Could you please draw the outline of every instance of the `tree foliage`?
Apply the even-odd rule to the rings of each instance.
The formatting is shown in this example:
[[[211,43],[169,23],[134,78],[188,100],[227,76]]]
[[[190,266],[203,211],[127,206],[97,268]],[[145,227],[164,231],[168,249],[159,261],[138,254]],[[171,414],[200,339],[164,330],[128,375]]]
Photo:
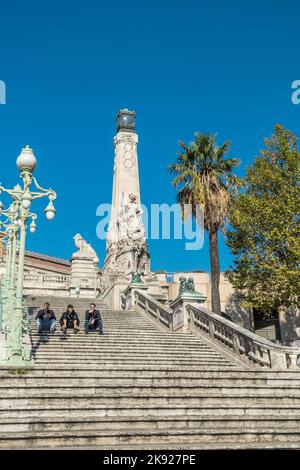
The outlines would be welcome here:
[[[232,284],[243,295],[246,305],[252,306],[261,311],[265,317],[270,316],[275,309],[293,306],[300,306],[300,212],[300,155],[297,148],[297,138],[293,133],[285,129],[280,125],[276,125],[274,134],[269,138],[265,139],[265,148],[256,159],[252,166],[248,168],[241,193],[235,200],[230,213],[230,221],[231,227],[227,232],[227,242],[235,258],[234,263],[227,273]]]

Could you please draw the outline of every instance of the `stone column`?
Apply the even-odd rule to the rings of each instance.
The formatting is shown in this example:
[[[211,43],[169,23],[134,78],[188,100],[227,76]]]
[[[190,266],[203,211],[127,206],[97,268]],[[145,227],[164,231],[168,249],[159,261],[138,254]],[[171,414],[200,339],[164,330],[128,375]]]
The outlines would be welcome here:
[[[115,150],[113,185],[111,219],[107,235],[106,256],[104,267],[103,280],[105,287],[108,287],[110,283],[110,278],[116,275],[123,275],[128,276],[135,272],[146,274],[150,274],[150,266],[149,255],[144,227],[142,220],[142,211],[141,207],[137,149],[138,136],[135,132],[135,113],[126,109],[119,111],[117,118],[117,133],[114,140]]]

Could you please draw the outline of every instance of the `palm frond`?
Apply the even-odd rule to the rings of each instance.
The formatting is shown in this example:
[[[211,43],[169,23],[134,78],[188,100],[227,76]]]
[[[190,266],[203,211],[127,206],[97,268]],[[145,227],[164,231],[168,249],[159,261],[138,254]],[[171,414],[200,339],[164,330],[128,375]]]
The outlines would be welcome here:
[[[179,140],[180,151],[177,156],[177,161],[169,166],[169,172],[175,176],[172,183],[175,188],[178,188],[177,200],[180,205],[182,212],[184,212],[184,206],[188,204],[191,208],[191,215],[196,216],[196,210],[197,204],[203,207],[205,222],[205,227],[210,230],[221,228],[224,224],[227,216],[232,195],[240,183],[238,177],[233,173],[233,169],[240,164],[240,160],[236,158],[224,158],[229,151],[231,141],[226,141],[219,147],[216,142],[217,134],[195,132],[194,141],[188,144]]]

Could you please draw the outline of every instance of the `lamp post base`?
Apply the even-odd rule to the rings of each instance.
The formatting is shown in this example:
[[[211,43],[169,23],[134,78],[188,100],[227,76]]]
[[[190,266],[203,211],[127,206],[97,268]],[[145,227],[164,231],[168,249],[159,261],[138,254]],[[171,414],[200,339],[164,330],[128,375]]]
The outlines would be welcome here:
[[[8,367],[17,369],[22,368],[26,369],[34,367],[33,366],[33,362],[31,361],[27,361],[22,359],[16,358],[18,359],[14,359],[6,360],[4,359],[0,360],[0,367]]]

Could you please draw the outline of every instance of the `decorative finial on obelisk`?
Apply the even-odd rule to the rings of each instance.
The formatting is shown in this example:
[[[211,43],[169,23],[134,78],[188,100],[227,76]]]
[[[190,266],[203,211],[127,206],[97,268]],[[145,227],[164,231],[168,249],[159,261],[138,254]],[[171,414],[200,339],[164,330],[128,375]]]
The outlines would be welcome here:
[[[134,111],[130,111],[126,108],[119,111],[117,117],[116,122],[117,132],[122,131],[131,132],[135,132],[135,113]]]

